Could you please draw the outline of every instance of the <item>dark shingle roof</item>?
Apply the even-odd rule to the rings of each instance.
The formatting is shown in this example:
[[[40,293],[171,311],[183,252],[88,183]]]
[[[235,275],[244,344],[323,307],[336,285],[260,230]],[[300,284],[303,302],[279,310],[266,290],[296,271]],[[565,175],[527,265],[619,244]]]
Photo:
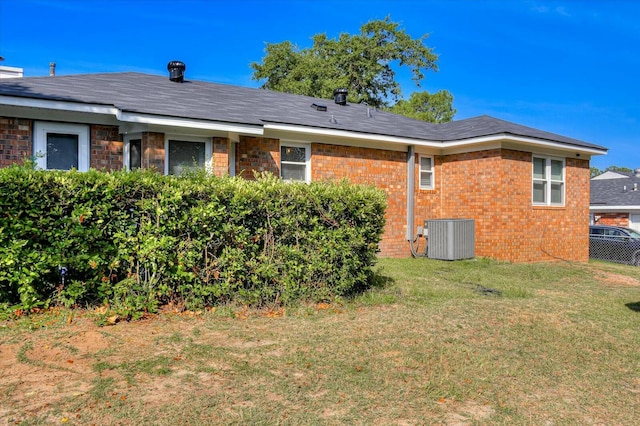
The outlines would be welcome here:
[[[67,101],[114,106],[124,112],[128,112],[182,118],[207,120],[238,124],[261,125],[268,123],[285,124],[433,141],[449,141],[504,134],[547,140],[589,149],[606,150],[604,147],[486,116],[440,124],[427,123],[357,104],[339,105],[329,100],[265,90],[198,81],[172,82],[166,77],[129,72],[12,79],[0,80],[0,95],[5,95],[39,99]],[[319,111],[311,107],[314,103],[328,106],[326,111]]]
[[[632,174],[627,178],[599,179],[592,179],[590,182],[590,206],[640,206],[640,178]],[[635,183],[637,186],[637,191],[633,190]]]

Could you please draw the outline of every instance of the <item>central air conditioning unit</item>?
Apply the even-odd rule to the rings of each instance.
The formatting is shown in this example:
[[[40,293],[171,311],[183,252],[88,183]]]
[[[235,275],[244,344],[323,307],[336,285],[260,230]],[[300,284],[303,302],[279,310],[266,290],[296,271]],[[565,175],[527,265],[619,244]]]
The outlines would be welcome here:
[[[475,225],[473,219],[434,219],[425,221],[425,228],[428,229],[428,247],[427,256],[432,259],[449,260],[469,259],[475,257]]]

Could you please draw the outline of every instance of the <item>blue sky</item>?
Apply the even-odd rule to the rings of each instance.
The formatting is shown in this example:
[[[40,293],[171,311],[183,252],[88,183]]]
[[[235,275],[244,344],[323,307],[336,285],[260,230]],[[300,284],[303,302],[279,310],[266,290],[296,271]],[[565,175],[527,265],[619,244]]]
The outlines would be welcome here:
[[[591,165],[601,169],[614,165],[631,168],[640,167],[640,3],[633,0],[475,0],[321,0],[171,0],[59,0],[0,0],[0,55],[6,59],[0,65],[23,68],[26,77],[48,75],[50,62],[57,62],[56,75],[84,73],[132,71],[166,75],[166,64],[175,58],[187,63],[187,78],[254,87],[260,86],[251,77],[250,63],[262,61],[265,43],[277,43],[288,40],[301,47],[309,47],[313,34],[324,33],[333,38],[344,32],[356,34],[363,23],[388,16],[415,38],[428,33],[427,45],[439,55],[438,73],[428,73],[420,89],[415,87],[406,72],[397,74],[406,98],[415,90],[449,90],[454,96],[455,120],[485,114],[608,147],[609,155],[594,157]]]

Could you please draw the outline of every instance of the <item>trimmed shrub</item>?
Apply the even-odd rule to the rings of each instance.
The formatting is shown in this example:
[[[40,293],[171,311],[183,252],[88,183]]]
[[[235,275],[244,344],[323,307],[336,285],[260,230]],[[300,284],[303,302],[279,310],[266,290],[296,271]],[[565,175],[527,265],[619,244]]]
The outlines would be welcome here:
[[[182,177],[163,176],[150,171],[88,172],[39,171],[27,166],[14,166],[0,170],[0,304],[7,309],[29,309],[55,303],[67,306],[106,304],[121,315],[132,317],[157,310],[160,304],[174,302],[191,309],[233,301],[247,305],[287,304],[300,299],[318,301],[353,294],[369,287],[378,246],[384,227],[385,197],[383,192],[372,187],[351,185],[346,182],[301,184],[285,182],[266,174],[253,181],[236,178],[221,178],[198,172]]]

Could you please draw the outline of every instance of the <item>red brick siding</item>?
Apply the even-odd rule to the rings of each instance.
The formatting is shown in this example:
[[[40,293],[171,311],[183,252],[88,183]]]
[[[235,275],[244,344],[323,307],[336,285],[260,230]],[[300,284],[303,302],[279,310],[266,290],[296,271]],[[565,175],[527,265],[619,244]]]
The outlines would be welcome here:
[[[90,167],[100,170],[119,170],[123,168],[123,152],[124,144],[119,133],[118,126],[90,125]]]
[[[224,176],[229,174],[229,154],[230,144],[228,139],[224,138],[213,138],[213,173],[217,176]]]
[[[240,142],[237,146],[236,157],[236,174],[247,179],[254,179],[254,172],[270,172],[279,177],[280,147],[279,149],[280,142],[278,139],[274,139],[255,137],[241,137]]]
[[[33,155],[32,142],[32,121],[27,119],[0,117],[0,167],[7,167],[13,164],[21,164],[23,160],[28,159]]]
[[[331,181],[346,178],[352,183],[363,184],[371,184],[383,190],[387,195],[386,227],[380,246],[380,254],[387,257],[405,257],[410,256],[410,248],[405,238],[406,224],[406,153],[404,152],[313,143],[311,147],[312,181]]]
[[[618,226],[629,227],[629,213],[597,213],[593,216],[600,216],[600,219],[595,224],[601,225]]]
[[[517,262],[528,262],[558,260],[588,261],[588,241],[589,173],[588,160],[566,159],[565,207],[534,207],[531,202],[532,184],[531,169],[532,153],[499,149],[447,156],[436,161],[436,190],[419,193],[417,204],[419,208],[417,225],[424,219],[435,218],[469,218],[475,220],[476,256]]]
[[[565,207],[541,207],[532,205],[531,153],[504,149],[495,149],[477,152],[434,157],[434,190],[419,190],[419,166],[416,160],[415,201],[415,226],[421,225],[425,219],[451,218],[470,218],[476,221],[476,256],[516,262],[530,262],[562,259],[576,261],[588,261],[589,183],[589,161],[575,158],[566,158]],[[312,181],[330,181],[345,178],[354,183],[373,184],[386,192],[388,199],[387,222],[380,248],[382,256],[393,257],[409,256],[409,246],[405,240],[406,224],[406,152],[313,143],[311,147]],[[242,137],[236,149],[236,172],[246,178],[253,179],[253,172],[270,172],[279,176],[280,140],[255,137]],[[0,117],[0,168],[19,162],[32,154],[32,120]],[[123,145],[116,126],[92,125],[91,130],[91,167],[109,170],[121,168],[123,163]],[[142,166],[164,172],[165,154],[165,135],[161,133],[142,133]],[[223,138],[214,138],[213,143],[213,167],[216,175],[228,174],[229,142]],[[628,214],[602,214],[599,223],[628,225]]]

